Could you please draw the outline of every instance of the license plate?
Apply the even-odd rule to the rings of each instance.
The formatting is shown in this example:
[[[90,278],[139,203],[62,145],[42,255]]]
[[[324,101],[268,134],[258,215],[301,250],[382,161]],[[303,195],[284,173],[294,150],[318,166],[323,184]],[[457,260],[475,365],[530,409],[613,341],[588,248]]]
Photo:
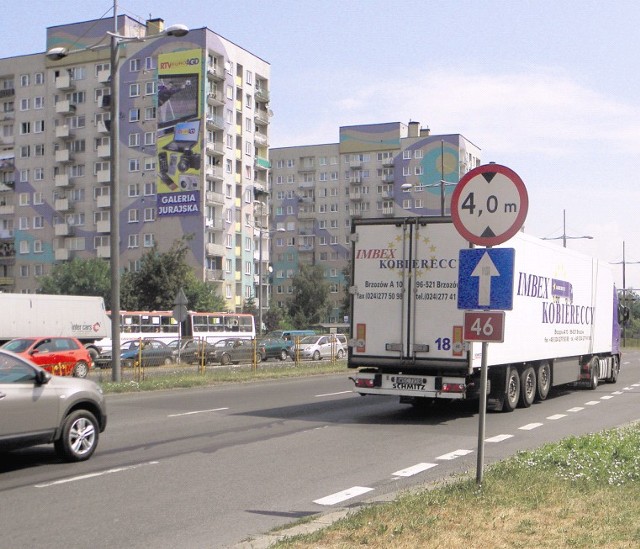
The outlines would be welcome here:
[[[401,376],[389,376],[388,380],[391,384],[391,388],[396,389],[414,391],[427,391],[426,379],[421,377]]]

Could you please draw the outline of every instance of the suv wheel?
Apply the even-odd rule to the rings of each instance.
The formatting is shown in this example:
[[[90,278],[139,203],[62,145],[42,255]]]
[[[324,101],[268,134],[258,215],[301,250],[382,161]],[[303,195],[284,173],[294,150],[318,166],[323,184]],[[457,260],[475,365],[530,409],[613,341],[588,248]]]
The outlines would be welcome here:
[[[73,369],[73,376],[75,377],[82,378],[86,378],[88,374],[89,370],[88,364],[84,361],[80,361],[78,362],[77,362]]]
[[[74,462],[88,460],[94,452],[97,446],[99,437],[99,425],[94,415],[90,412],[86,410],[75,410],[66,417],[62,425],[61,436],[54,442],[55,450],[62,459]]]

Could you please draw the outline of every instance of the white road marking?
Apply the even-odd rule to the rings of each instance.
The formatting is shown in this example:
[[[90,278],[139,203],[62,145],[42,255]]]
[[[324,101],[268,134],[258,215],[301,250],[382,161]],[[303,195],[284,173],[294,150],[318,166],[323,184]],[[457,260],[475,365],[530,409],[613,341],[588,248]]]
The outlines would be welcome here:
[[[506,434],[502,434],[489,438],[485,439],[485,442],[489,442],[491,443],[496,442],[501,442],[508,439],[513,437],[515,435]]]
[[[624,386],[623,391],[630,391],[631,389],[631,387],[625,387]]]
[[[351,390],[347,390],[349,391],[344,391],[332,393],[330,393],[315,395],[316,398],[318,398],[330,396],[335,396],[345,394],[353,394],[355,393]]]
[[[228,407],[224,407],[222,408],[211,409],[205,410],[199,410],[188,412],[173,414],[168,415],[167,417],[178,417],[199,414],[204,413],[208,413],[227,410],[229,409]]]
[[[435,459],[438,460],[452,460],[469,454],[473,452],[473,450],[459,449],[454,451],[440,456]]]
[[[420,463],[411,467],[392,473],[393,476],[407,477],[415,475],[429,469],[438,466],[434,463]]]
[[[84,480],[126,471],[136,469],[145,466],[158,464],[158,461],[152,461],[150,462],[142,463],[130,466],[115,468],[99,472],[76,476],[77,477],[69,477],[65,479],[35,485],[36,488],[42,488]]]
[[[545,419],[552,420],[557,420],[567,416],[565,415],[567,414],[555,414],[551,416],[549,416]]]
[[[539,427],[543,425],[543,423],[532,423],[525,425],[518,428],[520,430],[532,430]]]
[[[599,398],[602,400],[606,400],[614,398],[613,395],[606,395]]]
[[[574,412],[572,413],[578,412],[584,410],[584,407],[574,407],[567,410],[569,412]]]
[[[632,387],[640,387],[640,383],[634,383],[636,384],[632,384]]]
[[[616,395],[620,395],[624,393],[621,391],[615,391],[611,394]]]
[[[327,506],[334,505],[341,502],[358,496],[366,493],[373,490],[373,488],[356,486],[336,493],[314,501],[314,503],[321,505]]]
[[[589,401],[585,403],[585,405],[592,406],[599,404],[600,404],[600,401]]]

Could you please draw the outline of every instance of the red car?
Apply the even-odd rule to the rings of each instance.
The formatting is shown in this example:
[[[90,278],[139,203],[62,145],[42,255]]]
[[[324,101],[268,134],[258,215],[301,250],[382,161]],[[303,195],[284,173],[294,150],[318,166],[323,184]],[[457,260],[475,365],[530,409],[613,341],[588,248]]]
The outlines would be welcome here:
[[[5,343],[2,348],[13,352],[30,360],[52,374],[66,376],[71,375],[81,378],[86,378],[92,365],[92,360],[88,351],[78,339],[71,337],[41,337],[39,338],[18,338]]]

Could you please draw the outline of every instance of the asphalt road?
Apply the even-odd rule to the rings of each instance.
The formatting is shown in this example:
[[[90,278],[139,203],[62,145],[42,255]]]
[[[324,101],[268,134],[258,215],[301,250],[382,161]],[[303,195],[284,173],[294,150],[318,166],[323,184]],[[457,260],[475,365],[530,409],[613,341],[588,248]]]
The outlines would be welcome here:
[[[477,456],[478,411],[470,404],[442,406],[421,414],[389,397],[360,397],[353,394],[346,374],[191,390],[108,396],[109,422],[94,458],[82,464],[61,464],[49,446],[0,455],[0,489],[2,500],[0,547],[95,548],[107,547],[156,548],[225,547],[303,517],[389,497],[398,489],[439,480],[459,471],[475,471]],[[626,353],[618,383],[591,390],[553,391],[547,401],[507,414],[488,413],[484,446],[486,463],[546,442],[624,424],[640,418],[640,352]]]

